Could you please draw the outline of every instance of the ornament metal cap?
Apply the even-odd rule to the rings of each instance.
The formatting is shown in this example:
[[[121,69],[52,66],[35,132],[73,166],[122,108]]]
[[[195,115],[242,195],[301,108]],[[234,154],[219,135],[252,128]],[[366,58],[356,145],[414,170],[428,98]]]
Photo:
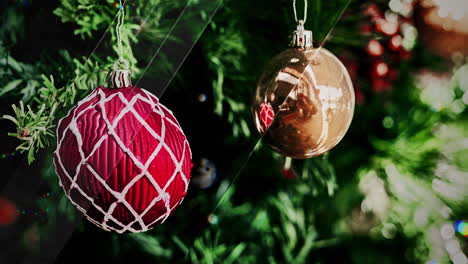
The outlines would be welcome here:
[[[111,73],[110,76],[112,84],[112,87],[116,89],[124,88],[132,86],[131,81],[131,71],[129,70],[129,66],[127,61],[125,60],[118,60],[114,65]],[[118,67],[119,63],[123,63],[125,65],[125,69],[119,69]]]
[[[306,30],[304,28],[304,22],[303,20],[299,20],[297,28],[293,33],[291,36],[291,41],[290,46],[294,48],[309,48],[313,47],[313,38],[312,31]]]

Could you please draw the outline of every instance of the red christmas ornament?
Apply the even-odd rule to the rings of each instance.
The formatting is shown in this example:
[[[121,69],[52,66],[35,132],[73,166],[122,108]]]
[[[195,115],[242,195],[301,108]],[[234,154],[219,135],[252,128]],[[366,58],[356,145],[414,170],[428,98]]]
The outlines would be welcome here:
[[[296,173],[291,169],[281,169],[280,171],[283,176],[287,179],[292,180],[292,179],[296,179],[297,177]]]
[[[125,71],[115,71],[113,77],[114,87],[126,87],[119,89],[99,87],[77,105],[59,122],[57,130],[57,149],[54,154],[54,162],[60,183],[71,202],[92,222],[106,231],[127,232],[141,232],[146,231],[165,221],[182,201],[187,191],[192,166],[190,146],[180,126],[170,110],[160,103],[156,97],[144,89],[130,86]]]
[[[261,125],[261,128],[262,132],[266,130],[269,126],[273,120],[275,115],[274,111],[271,105],[267,102],[268,103],[262,103],[260,106],[260,113],[259,117]]]
[[[16,211],[17,210],[15,204],[8,200],[4,198],[0,198],[0,226],[12,225],[11,224],[15,221],[17,216]]]
[[[292,166],[292,158],[284,156],[282,157],[280,173],[287,179],[290,180],[297,179],[298,177],[297,173],[294,170]]]

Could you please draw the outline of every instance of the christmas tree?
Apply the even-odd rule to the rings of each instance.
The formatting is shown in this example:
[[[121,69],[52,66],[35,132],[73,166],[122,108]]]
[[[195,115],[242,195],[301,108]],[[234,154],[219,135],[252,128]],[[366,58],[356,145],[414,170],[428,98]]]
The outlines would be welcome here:
[[[0,181],[0,240],[3,246],[0,256],[0,263],[68,263],[98,261],[113,263],[456,263],[468,263],[468,169],[467,152],[468,74],[466,40],[468,36],[468,5],[457,0],[293,1],[152,0],[144,1],[72,0],[53,1],[9,0],[0,2],[0,53],[1,167],[4,171]],[[190,183],[184,201],[164,223],[142,233],[106,232],[92,224],[78,211],[62,189],[53,162],[57,141],[57,123],[81,100],[97,88],[108,83],[110,70],[119,56],[128,61],[134,84],[147,89],[172,111],[190,143],[193,165]],[[353,83],[356,103],[351,126],[339,144],[322,155],[307,159],[289,159],[272,150],[257,129],[251,112],[252,100],[259,78],[270,60],[288,47],[288,38],[296,28],[298,18],[305,20],[304,28],[313,31],[313,46],[330,50],[343,62]]]

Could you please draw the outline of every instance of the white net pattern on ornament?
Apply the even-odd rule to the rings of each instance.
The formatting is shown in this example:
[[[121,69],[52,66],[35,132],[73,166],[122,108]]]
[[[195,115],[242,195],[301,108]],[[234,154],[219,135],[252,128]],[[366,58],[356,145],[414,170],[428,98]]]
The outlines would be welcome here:
[[[158,103],[158,99],[146,90],[141,89],[147,97],[137,93],[129,102],[121,92],[114,93],[108,97],[102,90],[98,89],[82,100],[75,108],[71,109],[69,114],[74,110],[72,119],[68,126],[63,130],[62,138],[59,139],[56,152],[57,161],[55,165],[60,167],[65,175],[71,181],[71,186],[66,194],[71,202],[92,222],[103,229],[109,231],[113,230],[119,233],[123,233],[127,231],[134,232],[143,232],[148,230],[150,226],[159,221],[162,223],[168,218],[174,208],[181,204],[183,200],[182,198],[179,202],[170,208],[170,195],[166,190],[179,174],[185,184],[185,193],[188,188],[189,179],[182,170],[182,166],[185,159],[185,155],[188,144],[187,140],[179,124],[166,117],[163,109],[172,114],[172,112],[163,105]],[[121,192],[114,191],[106,182],[104,178],[100,175],[86,162],[99,148],[108,136],[112,136],[123,152],[127,154],[134,163],[142,172],[136,176],[125,186]],[[158,140],[159,144],[152,153],[144,164],[139,161],[132,152],[115,132],[115,128],[119,122],[126,114],[132,114],[153,137]],[[77,126],[77,120],[87,111],[93,109],[96,105],[100,105],[102,109],[102,116],[108,130],[108,135],[103,136],[95,145],[91,152],[86,156],[82,148],[83,141],[82,136]],[[82,164],[86,164],[86,167],[91,173],[116,200],[106,211],[94,202],[93,196],[91,197],[84,191],[80,187],[76,182],[81,170]],[[143,177],[146,177],[159,195],[153,199],[144,211],[140,214],[126,201],[125,196],[132,186]],[[152,175],[148,172],[148,168],[156,157],[162,148],[166,150],[174,163],[176,167],[174,172],[163,188],[158,184]],[[81,160],[77,167],[75,175],[71,176],[64,167],[60,155],[60,149],[67,131],[71,131],[76,139]],[[184,135],[183,149],[180,161],[179,162],[170,147],[165,143],[166,127],[168,124],[176,128]],[[139,100],[150,105],[153,112],[158,114],[161,118],[161,134],[156,133],[139,113],[137,113],[133,107]],[[71,192],[74,188],[84,197],[89,201],[94,208],[104,215],[102,224],[86,214],[87,210],[71,199]],[[125,105],[111,124],[106,115],[104,104],[117,96]],[[142,218],[159,201],[163,201],[167,211],[149,224],[145,224]],[[123,204],[129,211],[135,219],[127,225],[123,224],[112,215],[118,203]],[[79,106],[97,97],[100,98],[97,104],[93,104],[79,111],[75,111]],[[120,230],[106,224],[109,219],[116,223],[121,228]],[[137,221],[142,228],[138,230],[130,227]],[[189,152],[191,160],[191,152],[189,147]],[[59,176],[61,186],[63,185]],[[58,125],[60,127],[61,120]]]

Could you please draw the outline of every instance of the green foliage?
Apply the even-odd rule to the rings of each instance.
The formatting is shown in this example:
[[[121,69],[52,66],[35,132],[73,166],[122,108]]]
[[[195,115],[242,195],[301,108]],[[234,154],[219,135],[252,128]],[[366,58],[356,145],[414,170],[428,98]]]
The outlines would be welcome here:
[[[134,233],[136,234],[131,234],[130,237],[138,243],[138,244],[143,250],[143,251],[147,252],[156,257],[160,257],[169,258],[173,253],[171,249],[165,248],[161,246],[161,244],[160,240],[155,237],[149,236],[142,233]]]
[[[227,117],[228,122],[232,124],[234,137],[242,136],[248,137],[252,134],[248,125],[247,126],[245,115],[249,114],[249,109],[246,103],[249,101],[241,100],[239,94],[230,89],[226,89],[225,79],[232,80],[238,74],[242,67],[242,57],[246,55],[246,49],[242,44],[242,40],[239,32],[235,30],[235,26],[232,25],[222,32],[215,31],[220,34],[216,41],[211,43],[212,47],[208,47],[207,57],[211,63],[210,65],[213,71],[215,71],[217,76],[213,81],[213,90],[215,107],[214,112],[219,115]],[[211,26],[215,27],[213,22]]]
[[[388,126],[389,130],[396,130],[396,137],[391,139],[372,138],[371,143],[377,152],[368,169],[360,174],[367,175],[371,174],[385,180],[386,192],[382,193],[380,198],[373,198],[384,200],[387,196],[391,201],[391,208],[386,208],[381,224],[378,229],[380,233],[379,237],[385,239],[393,239],[400,231],[406,239],[415,239],[415,248],[409,251],[408,256],[414,262],[426,262],[429,256],[443,263],[450,262],[440,241],[442,238],[438,234],[440,229],[444,224],[451,223],[458,219],[462,208],[466,208],[466,195],[468,188],[467,173],[463,166],[463,162],[457,164],[456,160],[457,154],[463,147],[457,145],[463,141],[466,125],[462,125],[464,118],[462,113],[454,113],[443,108],[435,111],[422,95],[426,92],[427,87],[417,87],[413,78],[405,80],[405,86],[413,89],[408,97],[412,105],[409,111],[392,109],[388,111],[393,115],[392,119],[401,120],[396,125]],[[448,94],[460,87],[456,81],[439,88]],[[362,182],[366,177],[360,177]]]
[[[16,44],[23,32],[22,28],[24,21],[24,16],[19,12],[17,8],[12,6],[7,8],[3,13],[3,14],[0,18],[0,25],[2,25],[0,28],[0,40],[4,41],[12,45]]]
[[[75,59],[76,70],[75,71],[76,77],[64,87],[57,88],[52,77],[42,76],[44,86],[39,89],[38,96],[35,100],[36,110],[29,105],[25,109],[23,101],[20,101],[20,107],[13,105],[14,116],[4,114],[3,118],[10,120],[17,126],[17,133],[9,133],[9,135],[19,139],[23,142],[16,149],[22,152],[28,151],[28,161],[33,163],[35,153],[49,144],[49,140],[55,136],[54,129],[58,110],[72,105],[76,102],[77,98],[81,98],[92,89],[105,84],[105,79],[108,73],[103,71],[100,63],[88,60],[83,63]]]
[[[439,154],[441,145],[441,141],[434,137],[431,130],[432,126],[416,133],[415,135],[409,135],[405,132],[401,132],[397,139],[393,141],[387,141],[375,139],[373,142],[376,149],[383,152],[382,157],[391,158],[412,172],[421,176],[429,176],[433,170]]]
[[[83,38],[90,38],[95,31],[100,31],[105,30],[103,38],[108,31],[111,34],[112,46],[113,51],[118,54],[117,38],[114,28],[117,23],[116,15],[118,10],[114,5],[115,1],[109,0],[94,1],[94,0],[67,0],[61,1],[61,5],[53,13],[59,17],[60,17],[63,23],[68,22],[76,23],[78,28],[74,30],[74,34],[79,35]],[[126,47],[124,51],[124,57],[132,67],[131,69],[134,74],[138,73],[137,61],[133,54],[131,47],[131,44],[136,43],[138,40],[135,34],[141,29],[139,24],[127,22],[123,25],[121,34],[123,47]],[[115,58],[108,58],[109,63],[115,62]],[[127,14],[126,18],[130,17]],[[126,10],[129,10],[127,6]]]
[[[313,196],[317,196],[325,193],[329,196],[333,196],[336,189],[337,189],[336,174],[333,165],[328,161],[328,153],[323,156],[324,157],[319,157],[302,161],[296,161],[296,166],[299,170],[301,178],[310,186],[307,190],[308,193],[310,191]],[[301,164],[297,164],[298,163],[303,163]]]
[[[249,89],[245,89],[241,91],[233,89],[234,81],[238,86],[241,82],[247,85],[245,81],[246,76],[241,74],[243,66],[243,59],[247,54],[247,50],[243,42],[242,36],[238,29],[237,21],[233,19],[226,22],[228,24],[221,26],[214,22],[209,23],[215,37],[204,45],[210,69],[218,76],[212,80],[214,103],[214,112],[218,115],[224,117],[231,124],[234,137],[248,137],[252,135],[251,126],[247,125],[248,115],[250,115],[250,110],[248,106],[249,100],[244,99],[250,97]]]
[[[109,27],[115,15],[117,9],[113,6],[114,2],[113,0],[65,0],[61,2],[61,6],[54,11],[54,14],[60,17],[63,23],[70,22],[76,23],[79,27],[73,33],[82,37],[92,37],[92,34],[100,29]]]
[[[337,1],[311,1],[309,11],[309,19],[311,25],[311,29],[314,33],[314,39],[321,40],[325,40],[328,36],[331,31],[331,29],[335,27],[337,23],[350,4],[352,0],[339,0]]]
[[[19,62],[9,55],[1,41],[0,42],[0,53],[5,55],[0,57],[0,81],[7,84],[0,88],[0,96],[4,96],[8,95],[15,96],[21,96],[21,100],[28,103],[36,94],[36,92],[40,85],[38,80],[40,76],[37,73],[39,65],[32,65]]]
[[[221,258],[223,261],[223,263],[237,263],[241,255],[246,248],[246,244],[242,242],[234,246],[229,246],[219,242],[221,239],[221,235],[218,229],[213,236],[210,231],[205,232],[203,236],[200,237],[195,240],[193,246],[188,252],[188,254],[192,263],[211,264],[217,263]]]
[[[48,137],[54,136],[52,131],[53,125],[50,124],[50,120],[54,118],[56,107],[53,107],[50,111],[46,111],[46,105],[43,103],[37,111],[33,111],[28,105],[26,110],[23,103],[24,102],[20,101],[20,107],[12,106],[15,116],[5,115],[2,117],[15,123],[17,129],[17,133],[9,133],[10,136],[16,137],[23,142],[16,148],[22,152],[28,151],[28,159],[31,163],[34,159],[34,155],[37,149],[45,147],[49,144]]]
[[[279,193],[278,197],[272,201],[275,208],[280,217],[280,225],[273,227],[272,231],[278,244],[282,245],[282,253],[287,263],[306,263],[307,256],[308,256],[317,237],[317,233],[314,226],[313,215],[309,214],[305,214],[304,206],[303,202],[308,202],[304,199],[297,199],[297,194],[293,199],[285,193]],[[295,205],[293,200],[297,200]]]

